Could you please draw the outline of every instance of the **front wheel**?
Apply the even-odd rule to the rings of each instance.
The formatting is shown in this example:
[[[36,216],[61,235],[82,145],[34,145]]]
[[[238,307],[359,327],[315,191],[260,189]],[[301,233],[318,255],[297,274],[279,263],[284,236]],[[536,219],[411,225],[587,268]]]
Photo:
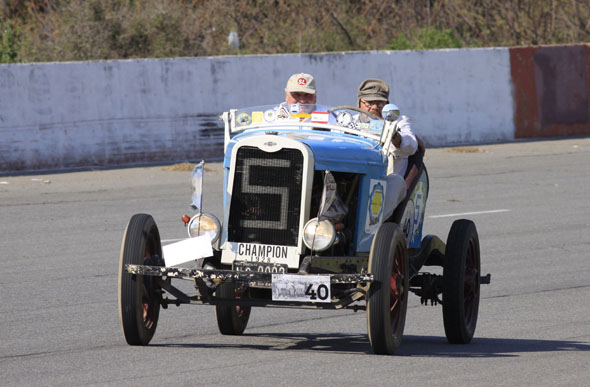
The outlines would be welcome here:
[[[370,287],[367,302],[367,323],[370,343],[375,353],[392,355],[399,346],[402,340],[405,323],[409,290],[409,265],[406,244],[406,239],[399,225],[392,223],[383,223],[378,230],[374,237],[369,258],[369,274],[374,274],[374,281]]]
[[[148,345],[155,332],[159,316],[161,293],[161,289],[155,277],[130,274],[124,270],[124,265],[129,264],[159,266],[163,266],[161,242],[158,229],[153,218],[146,214],[136,214],[131,219],[125,232],[121,248],[119,268],[119,311],[121,324],[124,336],[129,345]]]
[[[447,241],[443,272],[443,316],[445,332],[449,343],[456,344],[465,344],[470,342],[474,334],[477,320],[480,295],[480,251],[478,235],[475,225],[472,221],[461,219],[453,222]]]
[[[248,322],[251,310],[251,306],[244,306],[224,304],[218,304],[215,308],[215,312],[219,330],[222,335],[241,335],[244,331]],[[234,282],[225,282],[220,284],[216,290],[216,298],[225,299],[233,299],[237,298]]]

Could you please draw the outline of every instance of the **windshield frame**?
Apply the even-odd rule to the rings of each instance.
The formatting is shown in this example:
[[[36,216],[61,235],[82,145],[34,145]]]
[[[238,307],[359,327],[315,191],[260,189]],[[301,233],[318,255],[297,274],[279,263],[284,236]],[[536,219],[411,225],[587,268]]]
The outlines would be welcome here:
[[[232,138],[236,135],[243,132],[257,129],[280,130],[317,130],[348,134],[366,138],[380,143],[385,124],[384,120],[369,119],[366,123],[358,119],[358,115],[363,113],[341,105],[331,112],[332,107],[314,104],[310,105],[303,105],[282,103],[280,104],[256,106],[239,109],[232,109],[224,113],[221,118],[226,122],[226,137]],[[337,115],[341,115],[345,119],[337,120]],[[372,134],[369,130],[373,130]]]

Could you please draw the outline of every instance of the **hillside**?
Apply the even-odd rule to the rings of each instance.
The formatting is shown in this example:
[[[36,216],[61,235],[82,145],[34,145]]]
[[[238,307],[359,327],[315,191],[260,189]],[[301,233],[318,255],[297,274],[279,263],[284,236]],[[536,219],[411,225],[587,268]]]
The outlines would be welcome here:
[[[590,42],[590,2],[586,0],[425,0],[392,1],[382,0],[272,0],[86,0],[2,0],[0,11],[0,63],[141,58],[184,57],[250,54],[305,53],[362,50],[450,48],[560,44]]]

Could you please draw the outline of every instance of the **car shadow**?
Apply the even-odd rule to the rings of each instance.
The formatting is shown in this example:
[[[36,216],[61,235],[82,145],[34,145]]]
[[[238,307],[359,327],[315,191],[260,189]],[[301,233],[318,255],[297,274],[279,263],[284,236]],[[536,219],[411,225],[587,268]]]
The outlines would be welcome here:
[[[489,338],[475,337],[471,343],[463,345],[453,344],[449,344],[445,337],[421,336],[404,336],[404,340],[396,354],[403,356],[420,356],[443,357],[457,358],[466,357],[517,357],[524,353],[547,352],[574,351],[590,351],[590,343],[577,341],[555,340],[522,339],[502,338]]]
[[[475,337],[470,344],[463,345],[449,344],[445,337],[405,335],[402,343],[396,352],[397,356],[460,358],[465,357],[517,357],[524,353],[572,351],[590,351],[590,343],[577,341],[520,339],[486,338]],[[321,334],[303,334],[276,333],[272,334],[243,334],[240,338],[229,343],[222,339],[217,343],[199,343],[149,344],[154,347],[207,348],[230,349],[276,350],[327,352],[351,354],[368,354],[372,353],[367,335]]]
[[[156,347],[203,348],[218,348],[269,350],[322,351],[365,354],[371,353],[371,349],[367,335],[321,334],[288,334],[290,333],[256,334],[249,333],[238,336],[220,336],[219,343],[176,343],[172,344],[160,343],[150,343],[149,347]],[[231,338],[231,343],[225,342],[227,338]]]

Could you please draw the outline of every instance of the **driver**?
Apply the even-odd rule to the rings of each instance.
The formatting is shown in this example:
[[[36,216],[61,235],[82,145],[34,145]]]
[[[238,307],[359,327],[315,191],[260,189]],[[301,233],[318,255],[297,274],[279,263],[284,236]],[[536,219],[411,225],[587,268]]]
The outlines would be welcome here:
[[[416,152],[418,145],[417,140],[411,129],[409,118],[403,115],[398,118],[397,126],[399,130],[395,135],[392,140],[394,148],[389,151],[388,158],[386,196],[384,212],[384,219],[389,218],[399,203],[406,197],[407,189],[404,178],[408,163],[408,156],[412,155]],[[389,87],[386,82],[379,79],[374,79],[370,78],[363,81],[359,86],[357,93],[357,106],[361,109],[370,113],[382,119],[382,110],[385,105],[389,103]]]
[[[358,107],[382,119],[382,108],[388,103],[389,91],[389,86],[384,81],[377,79],[365,79],[359,86],[357,93],[357,107]]]

